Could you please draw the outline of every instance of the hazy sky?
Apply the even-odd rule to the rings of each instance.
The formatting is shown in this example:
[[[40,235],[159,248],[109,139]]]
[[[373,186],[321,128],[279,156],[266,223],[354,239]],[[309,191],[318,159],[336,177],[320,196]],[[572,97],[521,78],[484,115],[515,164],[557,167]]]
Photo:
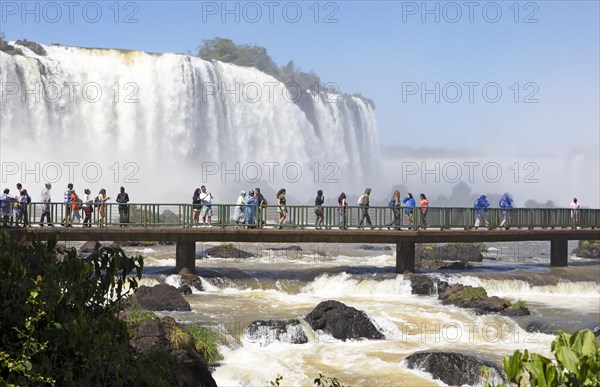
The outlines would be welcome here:
[[[556,165],[570,164],[579,153],[592,165],[576,165],[577,170],[564,169],[561,173],[582,175],[582,187],[573,187],[573,191],[586,191],[590,197],[598,194],[600,128],[599,1],[506,1],[490,2],[468,1],[451,2],[439,1],[313,1],[281,2],[277,1],[237,2],[166,1],[46,2],[2,1],[0,8],[0,28],[8,40],[24,38],[46,44],[56,43],[88,47],[124,48],[156,52],[195,52],[202,40],[223,37],[242,43],[264,46],[280,66],[291,59],[303,70],[314,70],[324,82],[332,82],[348,93],[359,92],[375,101],[381,145],[427,148],[422,157],[432,157],[438,148],[457,151],[451,160],[462,163],[461,151],[469,152],[469,159],[481,157],[511,165],[515,162],[539,162],[541,171],[549,176]],[[592,197],[586,201],[598,205],[600,198]],[[420,162],[420,157],[412,155],[411,161]]]

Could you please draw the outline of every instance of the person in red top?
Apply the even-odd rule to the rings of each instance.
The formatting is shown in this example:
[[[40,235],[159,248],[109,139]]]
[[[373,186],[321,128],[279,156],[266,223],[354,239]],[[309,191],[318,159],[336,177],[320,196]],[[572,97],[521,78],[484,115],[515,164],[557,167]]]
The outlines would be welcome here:
[[[426,216],[427,215],[429,202],[424,193],[421,193],[420,196],[421,217],[421,226],[424,230],[427,227]]]
[[[81,222],[80,209],[79,202],[79,198],[74,189],[71,192],[71,198],[72,214],[71,223],[66,227],[72,227],[72,222],[76,219],[80,222]]]

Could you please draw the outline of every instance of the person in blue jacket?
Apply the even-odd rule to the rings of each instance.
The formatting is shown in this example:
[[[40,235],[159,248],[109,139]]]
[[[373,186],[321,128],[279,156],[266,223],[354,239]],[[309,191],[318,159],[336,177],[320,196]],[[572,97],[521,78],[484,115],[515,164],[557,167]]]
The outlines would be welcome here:
[[[255,193],[253,190],[249,190],[248,194],[245,201],[246,206],[245,210],[246,212],[246,223],[248,226],[248,228],[255,228],[255,224],[256,220],[255,218],[257,213],[258,199],[255,195]]]
[[[413,197],[412,193],[408,192],[407,195],[402,201],[405,207],[405,213],[407,216],[408,221],[409,225],[409,228],[412,228],[413,224],[413,209],[416,205],[416,203]]]
[[[476,212],[475,228],[478,228],[482,220],[487,228],[489,224],[487,217],[488,208],[490,207],[490,203],[487,199],[486,195],[482,194],[474,203],[474,208]]]
[[[508,230],[508,226],[507,224],[508,220],[508,216],[510,212],[511,211],[508,210],[513,208],[512,202],[513,204],[513,199],[510,197],[508,193],[504,193],[499,202],[499,206],[502,210],[502,214],[503,218],[502,222],[500,223],[500,227],[505,227],[505,225]]]

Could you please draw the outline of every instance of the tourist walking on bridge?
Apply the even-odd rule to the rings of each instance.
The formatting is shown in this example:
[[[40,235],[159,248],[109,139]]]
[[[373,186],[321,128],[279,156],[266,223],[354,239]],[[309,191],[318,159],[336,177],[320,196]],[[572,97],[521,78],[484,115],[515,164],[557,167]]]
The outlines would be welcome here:
[[[358,203],[362,211],[362,215],[358,227],[361,228],[364,221],[366,220],[366,224],[372,228],[374,228],[372,224],[368,210],[370,203],[370,194],[372,190],[371,188],[366,188],[363,195],[359,198]]]
[[[392,226],[400,231],[402,219],[401,216],[401,195],[399,190],[395,190],[389,203],[388,206],[392,208],[393,215],[393,219],[387,226],[388,230]]]
[[[44,227],[44,220],[46,219],[48,223],[48,226],[53,226],[52,221],[50,204],[51,202],[51,183],[45,183],[45,186],[41,193],[41,200],[43,204],[41,216],[40,221],[40,227]]]
[[[320,231],[322,224],[323,226],[324,218],[324,211],[322,206],[323,206],[325,199],[323,195],[323,191],[318,189],[317,194],[317,195],[315,199],[315,209],[314,211],[316,216],[315,229],[319,229]]]
[[[23,227],[30,227],[29,219],[28,214],[28,209],[29,205],[31,202],[31,198],[28,194],[27,190],[23,189],[20,194],[20,200],[19,198],[20,206],[20,218],[22,219],[23,223]]]
[[[489,222],[487,218],[487,213],[490,203],[487,199],[486,195],[482,194],[474,203],[474,208],[476,212],[476,218],[474,226],[476,228],[478,228],[482,220],[484,222],[485,226],[489,228]]]
[[[64,191],[63,200],[65,204],[65,214],[61,224],[66,227],[71,227],[71,223],[72,221],[71,217],[72,209],[72,196],[73,184],[69,183]]]
[[[80,209],[80,205],[83,203],[80,203],[81,200],[74,189],[73,189],[71,194],[72,212],[72,221],[77,220],[79,221],[77,222],[81,222]]]
[[[421,227],[422,229],[426,229],[427,225],[427,220],[426,218],[428,210],[429,203],[427,198],[425,194],[421,192],[420,197],[420,202],[421,222]]]
[[[287,214],[286,199],[285,194],[286,196],[286,189],[282,189],[278,191],[277,196],[277,200],[279,216],[278,227],[280,229],[284,228],[282,227],[284,221],[285,221]]]
[[[347,229],[347,200],[346,195],[343,191],[338,198],[338,212],[340,215],[340,224],[339,228],[342,229]]]
[[[91,193],[90,189],[85,188],[84,191],[85,196],[84,196],[82,208],[84,214],[83,227],[91,227],[91,218],[93,202],[91,197]]]
[[[502,210],[502,214],[503,218],[500,224],[500,227],[506,227],[507,231],[509,228],[509,210],[513,208],[513,199],[507,194],[509,193],[504,193],[499,202],[499,206]]]
[[[570,204],[571,212],[571,216],[573,227],[577,227],[577,225],[579,221],[579,211],[580,205],[578,202],[577,198],[574,198],[572,203]]]

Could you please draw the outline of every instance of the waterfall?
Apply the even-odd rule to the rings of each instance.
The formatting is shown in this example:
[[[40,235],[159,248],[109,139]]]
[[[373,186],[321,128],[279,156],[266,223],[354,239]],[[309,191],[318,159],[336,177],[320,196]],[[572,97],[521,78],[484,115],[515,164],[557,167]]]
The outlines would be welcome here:
[[[316,191],[318,184],[339,182],[352,189],[354,184],[367,185],[379,168],[377,128],[373,107],[361,98],[346,95],[291,89],[259,70],[177,54],[159,54],[111,49],[92,49],[55,45],[41,46],[47,52],[38,55],[27,47],[12,43],[23,55],[13,55],[0,51],[0,73],[2,108],[0,121],[3,161],[18,164],[19,173],[40,162],[36,184],[49,179],[44,173],[44,163],[57,162],[61,167],[61,176],[54,179],[62,185],[67,183],[65,162],[95,162],[100,165],[104,184],[122,183],[126,172],[136,172],[145,198],[150,198],[148,191],[164,191],[186,200],[194,188],[206,181],[213,184],[232,183],[245,188],[257,181],[276,185],[297,182]],[[302,180],[295,181],[298,167],[288,171],[293,177],[285,179],[284,165],[301,166]],[[85,179],[80,185],[96,182],[91,171],[82,171]],[[124,168],[125,162],[134,162],[138,172]],[[14,172],[14,179],[33,178]],[[117,180],[113,168],[120,168]],[[75,172],[73,181],[82,177]]]

